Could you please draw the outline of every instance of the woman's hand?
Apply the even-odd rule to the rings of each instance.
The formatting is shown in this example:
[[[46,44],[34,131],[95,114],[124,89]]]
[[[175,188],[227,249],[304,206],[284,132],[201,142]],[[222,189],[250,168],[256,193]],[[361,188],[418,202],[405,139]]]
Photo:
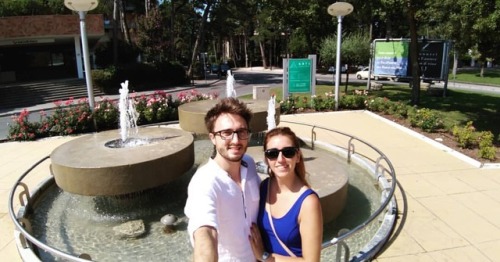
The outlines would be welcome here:
[[[254,223],[253,223],[250,230],[251,234],[249,237],[249,240],[254,254],[256,258],[260,261],[264,252],[264,248],[262,240],[258,226]]]

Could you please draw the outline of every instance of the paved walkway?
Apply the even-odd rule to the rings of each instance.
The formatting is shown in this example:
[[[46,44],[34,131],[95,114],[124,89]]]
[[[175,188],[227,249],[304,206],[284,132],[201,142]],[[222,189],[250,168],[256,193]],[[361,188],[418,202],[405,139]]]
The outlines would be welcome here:
[[[320,125],[354,135],[374,145],[387,155],[394,166],[401,187],[396,191],[399,211],[399,219],[393,235],[383,252],[377,257],[376,261],[384,262],[389,261],[500,261],[500,192],[500,168],[494,165],[481,168],[473,161],[422,137],[415,133],[367,111],[338,112],[291,115],[284,115],[280,119]],[[31,142],[16,142],[0,143],[0,233],[0,256],[3,261],[21,261],[16,249],[13,233],[14,228],[7,210],[8,195],[14,183],[19,176],[42,157],[49,155],[54,148],[75,137],[57,137]],[[27,183],[32,190],[41,181],[48,176],[48,163],[33,171]],[[308,131],[297,128],[299,135],[309,136]]]

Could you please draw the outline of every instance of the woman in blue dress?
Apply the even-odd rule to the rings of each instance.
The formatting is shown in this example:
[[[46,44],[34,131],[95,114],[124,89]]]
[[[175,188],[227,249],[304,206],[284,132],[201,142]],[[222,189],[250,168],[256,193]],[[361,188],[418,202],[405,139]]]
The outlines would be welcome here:
[[[270,177],[261,182],[259,213],[257,221],[259,226],[253,224],[250,239],[255,256],[261,261],[320,261],[323,225],[321,207],[319,197],[311,188],[306,179],[306,174],[304,162],[298,139],[293,131],[287,127],[278,127],[267,132],[264,142],[265,159]]]

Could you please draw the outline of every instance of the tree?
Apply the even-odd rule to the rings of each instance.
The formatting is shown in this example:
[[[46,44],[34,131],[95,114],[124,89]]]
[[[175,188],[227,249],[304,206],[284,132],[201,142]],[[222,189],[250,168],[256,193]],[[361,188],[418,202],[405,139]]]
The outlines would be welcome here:
[[[196,60],[198,52],[199,52],[200,45],[202,44],[205,32],[205,26],[207,22],[212,6],[216,1],[217,0],[209,0],[204,3],[203,14],[201,19],[199,22],[199,27],[195,42],[193,47],[193,51],[191,55],[191,61],[187,74],[188,76],[192,76],[193,72],[193,65],[195,65]]]
[[[149,15],[141,17],[138,21],[137,25],[136,42],[137,46],[141,49],[145,57],[146,61],[151,61],[162,62],[166,59],[169,48],[172,48],[167,37],[168,31],[167,26],[166,28],[167,21],[158,8],[154,8],[149,11]]]
[[[455,51],[453,69],[455,75],[458,64],[458,58],[459,54],[467,54],[471,51],[477,51],[480,55],[477,57],[483,65],[481,75],[484,70],[484,62],[488,59],[500,59],[500,43],[496,40],[500,27],[500,2],[493,0],[443,0],[441,1],[428,1],[428,6],[419,14],[423,17],[429,17],[430,19],[424,20],[424,27],[430,31],[430,36],[438,38],[451,40]],[[446,13],[441,10],[448,10]]]
[[[415,14],[418,7],[414,0],[406,0],[407,10],[407,17],[410,28],[410,56],[412,75],[411,85],[412,89],[411,104],[414,105],[419,105],[420,99],[420,78],[421,72],[418,59],[419,50],[419,46],[417,32],[417,26],[415,18]]]
[[[367,64],[370,57],[370,41],[369,36],[365,34],[360,32],[356,32],[348,35],[344,34],[342,38],[341,53],[341,62],[352,65],[355,64]],[[327,65],[335,64],[336,58],[336,54],[337,36],[333,35],[335,36],[328,37],[324,39],[321,45],[320,54],[323,62]]]

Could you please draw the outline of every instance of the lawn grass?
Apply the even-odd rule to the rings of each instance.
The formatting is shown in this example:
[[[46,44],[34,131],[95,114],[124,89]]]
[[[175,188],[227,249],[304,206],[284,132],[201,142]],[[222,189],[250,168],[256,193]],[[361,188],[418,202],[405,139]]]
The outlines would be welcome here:
[[[445,129],[450,130],[456,125],[464,127],[467,122],[472,121],[477,131],[491,131],[498,140],[500,132],[500,99],[500,95],[479,93],[467,91],[453,90],[447,90],[447,97],[441,97],[429,96],[423,91],[421,92],[419,108],[427,108],[439,111],[440,115],[444,122]],[[385,84],[381,91],[371,91],[369,96],[376,97],[385,97],[392,101],[410,102],[411,98],[411,89],[405,85],[393,85],[389,83]],[[328,85],[318,85],[316,88],[316,95],[322,95],[332,91],[333,87]],[[352,90],[358,89],[361,90],[366,90],[366,84],[349,84],[348,90],[348,94],[352,94]],[[276,95],[276,101],[282,101],[282,87],[274,87],[269,91]],[[303,96],[310,100],[310,94],[294,94],[294,96],[298,96],[301,101]],[[344,85],[340,89],[342,96],[345,90]],[[251,99],[251,95],[243,97]]]
[[[484,77],[480,76],[480,68],[473,68],[471,69],[464,69],[458,70],[456,77],[453,76],[450,71],[449,77],[449,81],[461,82],[466,83],[471,83],[488,85],[492,85],[500,87],[500,69],[486,68],[484,70]]]

